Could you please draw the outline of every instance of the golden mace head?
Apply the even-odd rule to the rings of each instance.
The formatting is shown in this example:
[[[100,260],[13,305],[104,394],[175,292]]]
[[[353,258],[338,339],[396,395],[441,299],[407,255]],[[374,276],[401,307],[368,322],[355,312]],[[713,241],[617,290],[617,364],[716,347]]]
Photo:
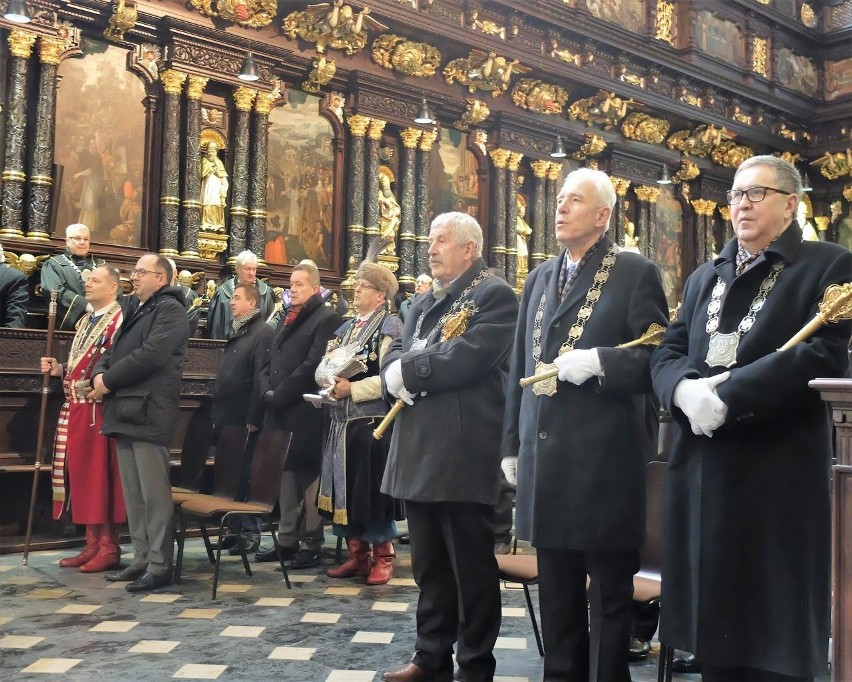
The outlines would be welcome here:
[[[824,318],[827,323],[836,323],[842,320],[852,319],[852,282],[848,282],[843,284],[834,284],[829,286],[826,290],[822,300],[819,305],[820,316]]]

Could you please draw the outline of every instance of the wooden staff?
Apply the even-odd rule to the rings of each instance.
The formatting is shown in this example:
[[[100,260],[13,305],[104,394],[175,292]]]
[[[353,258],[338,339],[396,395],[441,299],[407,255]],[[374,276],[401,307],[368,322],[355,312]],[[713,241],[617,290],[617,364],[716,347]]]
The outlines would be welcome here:
[[[621,349],[634,347],[644,345],[659,345],[662,339],[666,329],[662,326],[656,323],[652,323],[644,334],[638,338],[631,341],[620,344],[615,347]],[[526,387],[535,383],[558,376],[558,369],[553,368],[534,375],[520,379],[519,384],[522,387]]]
[[[824,325],[828,323],[836,323],[842,320],[852,319],[852,282],[841,284],[830,285],[826,290],[822,300],[819,304],[817,314],[788,341],[777,350],[781,351],[787,350],[808,338]]]
[[[39,417],[32,487],[22,560],[23,565],[27,565],[32,533],[36,501],[42,463],[42,454],[43,448],[47,405],[50,391],[50,371],[43,374]],[[48,313],[48,324],[46,344],[46,357],[53,357],[53,341],[57,309],[57,302],[58,292],[54,290],[51,294]]]

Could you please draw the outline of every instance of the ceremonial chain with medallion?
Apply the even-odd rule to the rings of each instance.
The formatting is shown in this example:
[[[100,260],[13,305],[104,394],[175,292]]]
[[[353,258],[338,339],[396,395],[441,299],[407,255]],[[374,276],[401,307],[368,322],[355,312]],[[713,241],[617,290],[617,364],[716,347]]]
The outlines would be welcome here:
[[[421,339],[420,334],[423,321],[428,311],[423,311],[420,315],[415,326],[411,347],[411,350],[421,350],[426,347],[430,339],[440,332],[448,319],[452,316],[460,312],[465,305],[473,303],[465,299],[476,286],[493,275],[487,270],[482,270],[460,294],[458,299],[454,302],[448,311],[442,315],[435,326],[430,330],[425,338]]]
[[[88,281],[93,269],[97,267],[93,258],[92,261],[92,270],[86,267],[81,271],[79,266],[70,258],[66,254],[62,254],[62,256],[66,262],[74,268],[80,276],[82,281],[84,282]],[[86,265],[85,256],[83,259],[84,265]]]
[[[772,265],[770,271],[763,281],[746,314],[737,326],[736,331],[729,333],[721,333],[717,331],[719,321],[718,317],[721,310],[721,300],[726,288],[725,282],[718,276],[707,309],[707,320],[705,328],[710,337],[706,361],[709,367],[720,367],[729,368],[735,365],[738,345],[743,336],[752,328],[757,314],[762,308],[785,265],[785,261],[778,259]]]
[[[90,315],[85,328],[81,329],[81,333],[77,334],[69,356],[67,371],[70,372],[86,354],[88,349],[93,345],[92,341],[98,338],[98,344],[96,344],[94,350],[95,352],[106,344],[105,331],[113,319],[112,315],[120,305],[116,302],[106,311],[100,316],[94,324],[91,322],[94,317],[94,313],[87,313]]]
[[[586,323],[591,316],[596,304],[600,298],[602,288],[609,278],[611,271],[617,260],[617,255],[620,250],[618,246],[613,244],[604,257],[598,270],[594,275],[593,282],[587,293],[585,301],[578,312],[576,321],[569,330],[568,337],[559,349],[558,354],[563,354],[573,349],[583,333]],[[534,322],[532,338],[533,345],[532,354],[535,364],[535,374],[539,374],[553,368],[554,363],[545,363],[541,361],[541,349],[542,323],[547,295],[543,293],[540,299]],[[551,396],[555,394],[557,389],[556,377],[535,383],[532,390],[535,394]]]

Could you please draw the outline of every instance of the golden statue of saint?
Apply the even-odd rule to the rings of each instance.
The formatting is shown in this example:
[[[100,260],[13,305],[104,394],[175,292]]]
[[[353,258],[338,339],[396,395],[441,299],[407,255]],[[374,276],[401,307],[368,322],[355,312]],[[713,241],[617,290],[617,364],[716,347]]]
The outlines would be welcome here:
[[[381,240],[388,242],[382,251],[383,254],[396,255],[396,238],[401,222],[401,209],[390,187],[393,177],[392,172],[387,168],[383,166],[379,170],[379,229]]]
[[[517,194],[517,216],[516,220],[517,250],[517,271],[519,275],[528,273],[528,239],[532,233],[532,229],[525,220],[526,201],[522,194]]]
[[[205,155],[201,160],[201,204],[202,208],[201,231],[225,232],[225,207],[229,185],[227,172],[222,161],[218,156],[218,145],[212,141],[207,144]]]

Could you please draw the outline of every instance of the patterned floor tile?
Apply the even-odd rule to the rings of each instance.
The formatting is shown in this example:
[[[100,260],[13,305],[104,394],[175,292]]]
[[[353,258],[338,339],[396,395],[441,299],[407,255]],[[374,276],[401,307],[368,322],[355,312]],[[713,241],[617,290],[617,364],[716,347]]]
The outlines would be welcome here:
[[[197,664],[190,663],[183,666],[171,677],[183,679],[217,679],[227,669],[227,665]]]
[[[129,653],[139,653],[162,654],[171,653],[180,643],[179,641],[163,640],[142,640],[128,650]]]
[[[259,599],[255,603],[256,606],[285,607],[290,606],[295,599],[290,597],[285,598],[269,597],[264,597]]]
[[[138,600],[141,602],[150,603],[173,603],[184,597],[180,594],[150,594]]]
[[[332,624],[337,623],[341,616],[339,613],[331,613],[309,612],[304,614],[300,621],[304,623],[309,623]]]
[[[7,636],[0,638],[0,649],[28,649],[44,641],[45,637],[7,635]]]
[[[84,659],[56,658],[42,658],[21,670],[22,673],[42,673],[65,674]]]
[[[372,605],[372,610],[377,611],[383,611],[404,612],[408,610],[411,604],[404,602],[377,601]]]
[[[392,632],[357,631],[351,641],[355,643],[390,644],[395,634]]]
[[[372,682],[377,671],[349,670],[333,670],[326,679],[326,682]]]
[[[362,590],[362,588],[356,587],[329,587],[323,593],[329,595],[344,596],[357,596]]]
[[[274,649],[268,658],[275,660],[310,660],[316,651],[316,648],[280,646]]]
[[[221,609],[205,609],[187,608],[176,616],[180,618],[199,619],[212,619],[217,617],[222,611]]]
[[[90,632],[119,633],[127,632],[136,627],[140,623],[137,621],[128,621],[114,620],[112,621],[104,621],[96,625],[89,629]]]
[[[502,617],[525,617],[527,614],[527,610],[524,608],[508,607],[502,607]]]
[[[69,604],[54,612],[61,614],[70,614],[89,615],[102,608],[104,608],[100,605],[80,604]]]
[[[237,626],[235,625],[227,627],[219,633],[219,636],[226,637],[233,637],[254,638],[259,637],[262,632],[266,629],[264,626]]]
[[[72,593],[70,592],[72,591],[64,588],[39,588],[28,593],[26,597],[37,599],[60,599]]]
[[[495,649],[517,649],[519,650],[527,648],[527,642],[526,638],[516,637],[498,637],[495,644]]]

